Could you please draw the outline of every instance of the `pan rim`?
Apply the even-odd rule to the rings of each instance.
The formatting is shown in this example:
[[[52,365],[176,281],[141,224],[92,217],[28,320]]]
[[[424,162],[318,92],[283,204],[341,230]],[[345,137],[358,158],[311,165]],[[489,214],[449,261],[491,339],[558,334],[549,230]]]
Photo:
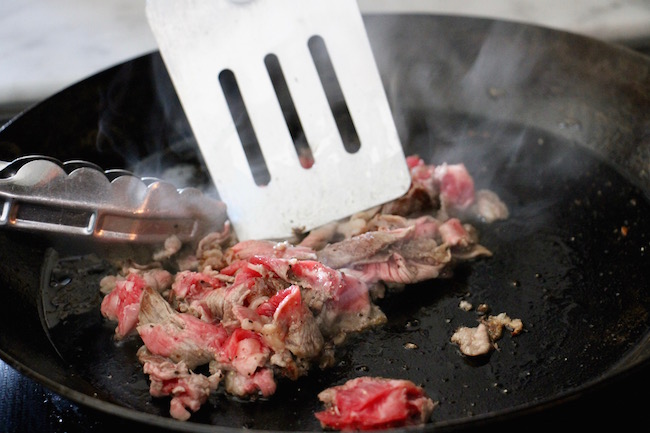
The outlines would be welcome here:
[[[22,363],[0,346],[0,357],[11,367],[28,377],[42,384],[53,391],[73,401],[100,411],[119,416],[134,421],[147,424],[182,431],[213,431],[215,426],[190,422],[181,423],[175,420],[141,412],[95,398],[84,393],[62,385]],[[556,396],[498,411],[478,415],[469,419],[444,420],[425,426],[425,430],[451,429],[487,423],[491,424],[505,418],[518,417],[582,397],[589,394],[595,390],[639,369],[646,368],[650,363],[648,358],[628,366],[622,367],[615,372],[603,375],[577,387],[566,390]],[[220,427],[225,431],[242,431],[239,429],[228,427]],[[250,429],[251,432],[272,432],[268,430]],[[9,127],[13,121],[11,121],[0,128],[0,133],[5,128]],[[147,57],[157,53],[155,51],[141,57]],[[29,108],[19,116],[29,113]],[[74,84],[72,88],[82,82]],[[647,339],[648,332],[644,337]]]

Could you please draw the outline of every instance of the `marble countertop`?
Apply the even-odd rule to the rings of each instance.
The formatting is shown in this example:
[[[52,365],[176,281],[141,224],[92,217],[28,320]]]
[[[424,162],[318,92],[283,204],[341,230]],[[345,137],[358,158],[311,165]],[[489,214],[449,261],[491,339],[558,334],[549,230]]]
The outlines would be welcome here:
[[[146,0],[3,0],[0,4],[0,57],[2,61],[0,69],[0,107],[28,105],[43,99],[64,88],[103,69],[156,49],[156,44],[148,26],[144,11]],[[520,21],[578,33],[612,42],[626,42],[650,37],[650,0],[471,0],[457,1],[433,0],[357,0],[364,13],[410,12],[464,15]]]

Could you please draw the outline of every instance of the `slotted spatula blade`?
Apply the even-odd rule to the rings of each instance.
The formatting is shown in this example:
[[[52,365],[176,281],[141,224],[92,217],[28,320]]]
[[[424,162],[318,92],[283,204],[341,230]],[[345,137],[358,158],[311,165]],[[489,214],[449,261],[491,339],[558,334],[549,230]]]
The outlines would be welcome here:
[[[411,182],[403,151],[357,3],[350,0],[147,0],[147,16],[167,68],[217,190],[228,208],[228,215],[240,239],[276,239],[290,236],[296,228],[307,230],[396,198],[406,192]],[[330,88],[339,89],[343,96],[339,101],[351,118],[350,125],[360,146],[345,146],[341,133],[349,134],[337,125],[338,109],[328,97]],[[321,55],[313,54],[314,42],[323,42],[334,73],[327,74],[318,68]],[[298,124],[309,147],[307,162],[301,158],[292,134]],[[258,178],[249,162],[255,160],[255,149],[266,177]],[[287,86],[289,97],[280,97],[277,74]],[[287,100],[296,116],[287,115]]]

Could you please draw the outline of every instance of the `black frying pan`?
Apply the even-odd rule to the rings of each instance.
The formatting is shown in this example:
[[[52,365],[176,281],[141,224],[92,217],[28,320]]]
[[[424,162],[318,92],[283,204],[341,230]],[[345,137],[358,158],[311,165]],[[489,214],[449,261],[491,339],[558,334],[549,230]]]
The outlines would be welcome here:
[[[99,312],[98,280],[113,271],[108,259],[123,252],[72,239],[46,239],[36,234],[0,231],[0,282],[4,299],[0,307],[0,356],[9,364],[73,402],[107,416],[106,426],[131,425],[182,431],[232,431],[241,429],[289,431],[320,430],[312,412],[321,408],[315,395],[322,389],[363,374],[407,378],[423,386],[440,405],[426,429],[436,431],[467,429],[517,419],[538,422],[544,413],[608,388],[625,374],[648,379],[650,308],[650,202],[650,61],[630,51],[582,37],[526,25],[468,18],[425,16],[368,16],[367,26],[407,154],[416,152],[430,162],[465,162],[479,187],[494,189],[510,207],[510,220],[479,227],[482,243],[494,252],[494,257],[460,265],[452,279],[424,282],[380,302],[390,321],[384,326],[352,337],[339,351],[339,365],[294,382],[281,382],[277,393],[267,401],[241,402],[218,393],[186,424],[168,418],[168,400],[151,398],[135,355],[137,339],[117,345],[111,340],[113,326],[102,322]],[[142,175],[161,176],[171,167],[182,165],[192,168],[191,185],[212,189],[190,130],[157,52],[100,73],[33,107],[0,131],[0,160],[10,160],[21,155],[39,153],[62,159],[87,159],[106,168],[123,167]],[[448,339],[456,326],[476,324],[476,315],[457,307],[462,298],[523,320],[526,331],[518,337],[505,337],[490,357],[472,361],[462,357]]]

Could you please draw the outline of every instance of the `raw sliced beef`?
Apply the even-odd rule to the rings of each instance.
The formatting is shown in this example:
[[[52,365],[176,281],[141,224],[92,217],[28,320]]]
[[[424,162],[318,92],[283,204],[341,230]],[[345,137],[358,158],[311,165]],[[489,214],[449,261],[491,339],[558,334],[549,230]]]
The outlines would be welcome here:
[[[219,385],[230,394],[241,398],[271,397],[281,378],[295,380],[317,369],[335,365],[336,348],[345,342],[347,335],[384,324],[387,318],[375,302],[384,295],[386,290],[433,278],[449,277],[456,262],[492,255],[479,241],[478,234],[468,219],[492,222],[507,217],[507,209],[494,192],[475,191],[474,181],[463,164],[428,165],[416,155],[406,158],[413,182],[405,196],[322,227],[281,241],[261,240],[239,241],[227,221],[222,232],[208,234],[199,243],[194,254],[179,255],[183,250],[174,239],[170,241],[151,264],[137,264],[125,259],[119,274],[102,279],[100,290],[105,294],[100,311],[107,320],[117,322],[116,339],[138,336],[143,344],[138,354],[145,373],[149,376],[152,397],[170,396],[170,416],[186,421]],[[405,380],[360,378],[320,393],[328,408],[317,415],[325,427],[340,429],[374,429],[426,423],[435,405],[420,388]]]
[[[325,410],[315,413],[323,428],[347,431],[352,430],[373,430],[417,425],[426,423],[429,419],[436,403],[428,397],[422,388],[417,386],[410,381],[375,377],[360,377],[351,380],[342,385],[329,388],[321,392],[318,397],[325,405]]]

